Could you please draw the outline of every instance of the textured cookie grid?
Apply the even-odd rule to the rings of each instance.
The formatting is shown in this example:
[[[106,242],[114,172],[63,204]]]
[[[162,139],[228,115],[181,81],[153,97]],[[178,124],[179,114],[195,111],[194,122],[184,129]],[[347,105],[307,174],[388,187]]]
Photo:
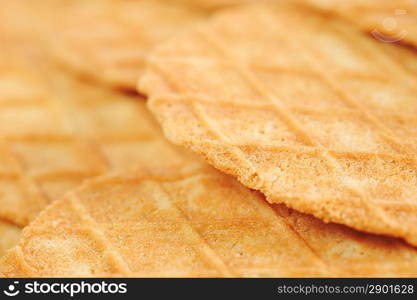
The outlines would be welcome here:
[[[161,122],[168,137],[175,142],[188,146],[204,156],[219,169],[237,176],[241,182],[266,194],[270,202],[283,202],[298,210],[313,214],[327,221],[339,222],[366,231],[400,236],[415,244],[416,204],[415,198],[417,182],[415,153],[417,149],[415,139],[417,119],[414,114],[417,110],[415,78],[374,42],[357,32],[341,21],[312,14],[302,9],[262,7],[253,6],[220,15],[209,25],[165,44],[155,51],[148,70],[141,82],[140,89],[151,98],[149,106]]]

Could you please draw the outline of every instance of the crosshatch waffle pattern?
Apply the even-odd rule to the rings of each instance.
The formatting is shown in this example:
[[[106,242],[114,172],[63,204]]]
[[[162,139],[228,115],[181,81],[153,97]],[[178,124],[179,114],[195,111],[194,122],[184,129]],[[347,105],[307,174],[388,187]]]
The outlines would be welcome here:
[[[417,250],[399,240],[361,233],[340,225],[326,224],[317,219],[288,209],[281,205],[269,205],[261,194],[243,187],[235,179],[208,167],[184,167],[173,170],[162,167],[130,173],[113,174],[93,179],[48,207],[23,231],[21,242],[0,261],[0,272],[9,277],[50,276],[128,276],[220,277],[317,276],[415,276],[417,268]]]
[[[343,0],[301,0],[307,3],[310,3],[320,8],[341,16],[358,25],[363,29],[373,34],[373,36],[383,42],[405,42],[417,46],[417,0],[380,0],[376,1],[372,0],[351,0],[347,1]]]
[[[119,94],[100,86],[91,86],[75,80],[68,74],[61,74],[50,65],[34,64],[21,58],[20,63],[9,57],[9,61],[3,61],[0,70],[0,217],[19,226],[25,226],[49,203],[80,184],[83,180],[110,170],[124,170],[154,164],[156,159],[169,165],[179,163],[189,156],[168,143],[161,134],[159,127],[147,110],[143,99]]]
[[[178,1],[154,0],[95,0],[91,1],[77,0],[63,5],[53,12],[57,16],[48,16],[52,21],[57,20],[51,28],[48,39],[52,36],[52,53],[66,66],[81,73],[90,78],[101,80],[119,88],[135,90],[136,82],[144,66],[144,62],[149,50],[157,43],[162,40],[170,37],[175,33],[203,20],[206,13],[198,8],[182,4]]]
[[[149,96],[149,107],[162,124],[166,135],[174,142],[188,147],[202,155],[217,168],[235,176],[245,185],[263,192],[271,203],[284,203],[300,211],[312,214],[326,221],[341,223],[364,231],[401,237],[416,246],[417,203],[416,144],[416,80],[375,42],[339,20],[281,5],[277,7],[250,6],[219,14],[211,23],[164,44],[157,48],[140,83],[140,90]]]

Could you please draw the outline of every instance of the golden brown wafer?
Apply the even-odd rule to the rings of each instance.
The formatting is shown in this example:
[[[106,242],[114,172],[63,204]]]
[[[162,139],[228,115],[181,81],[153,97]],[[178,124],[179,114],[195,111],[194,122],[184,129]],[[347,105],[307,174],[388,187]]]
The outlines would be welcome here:
[[[262,191],[271,203],[284,203],[300,211],[312,214],[324,220],[344,224],[364,231],[401,237],[416,246],[417,203],[416,124],[416,79],[374,41],[341,20],[290,5],[269,6],[253,5],[221,13],[208,24],[163,44],[155,50],[140,84],[140,90],[149,96],[149,107],[162,124],[166,135],[173,142],[186,146],[202,155],[218,169],[235,176],[248,187]]]
[[[143,68],[144,61],[150,49],[157,43],[205,19],[207,11],[203,9],[185,4],[175,0],[74,0],[70,1],[50,0],[30,0],[31,6],[27,7],[26,1],[17,0],[19,4],[14,6],[14,13],[9,13],[12,18],[23,19],[20,23],[26,24],[26,30],[30,33],[35,26],[51,54],[63,65],[89,79],[97,79],[122,89],[135,90],[136,81]],[[26,22],[26,15],[31,15],[30,22]],[[21,13],[19,6],[23,7],[25,14]]]
[[[325,224],[318,219],[287,209],[283,206],[267,204],[262,195],[243,187],[235,179],[208,167],[192,168],[186,166],[175,170],[163,167],[129,173],[110,175],[91,180],[75,191],[56,201],[41,213],[38,218],[25,228],[19,245],[8,252],[0,262],[0,272],[9,277],[46,276],[111,276],[132,277],[157,276],[216,277],[241,276],[245,277],[294,276],[417,276],[417,250],[399,240],[360,233],[340,225]]]
[[[347,1],[343,0],[304,0],[302,1],[311,3],[320,8],[344,17],[353,23],[372,34],[373,37],[380,41],[389,43],[398,42],[408,43],[417,47],[417,0],[377,0],[351,0]]]

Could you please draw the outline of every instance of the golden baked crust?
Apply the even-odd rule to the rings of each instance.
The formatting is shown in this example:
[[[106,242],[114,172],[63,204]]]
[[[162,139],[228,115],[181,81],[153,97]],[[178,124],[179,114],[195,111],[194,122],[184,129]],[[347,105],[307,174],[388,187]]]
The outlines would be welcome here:
[[[113,174],[91,180],[45,209],[24,231],[18,246],[9,251],[0,262],[0,272],[9,277],[90,276],[115,276],[132,277],[157,276],[192,277],[211,276],[218,277],[241,276],[245,277],[294,276],[417,276],[417,250],[399,240],[360,233],[340,225],[325,224],[318,219],[287,209],[281,205],[269,205],[260,193],[251,191],[238,183],[235,179],[208,167],[185,167],[170,169],[163,167],[129,173]]]
[[[263,192],[271,203],[284,203],[300,211],[312,214],[324,220],[344,224],[360,230],[403,238],[417,246],[417,200],[416,127],[417,121],[416,78],[374,41],[341,20],[310,11],[299,6],[269,6],[253,5],[218,14],[210,23],[159,46],[149,60],[149,66],[141,80],[139,90],[149,96],[148,106],[161,123],[168,138],[199,153],[218,169],[235,176],[245,185]]]

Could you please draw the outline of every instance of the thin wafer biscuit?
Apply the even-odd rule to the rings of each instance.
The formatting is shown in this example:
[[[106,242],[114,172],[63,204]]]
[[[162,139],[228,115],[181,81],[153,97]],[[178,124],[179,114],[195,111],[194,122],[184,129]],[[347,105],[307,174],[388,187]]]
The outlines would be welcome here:
[[[32,32],[32,24],[38,29],[39,35],[47,46],[49,53],[56,58],[61,65],[80,74],[89,79],[99,80],[121,89],[135,90],[136,82],[143,68],[145,59],[150,49],[157,43],[188,27],[205,19],[207,11],[199,8],[184,4],[180,1],[156,0],[74,0],[70,1],[48,0],[30,0],[31,7],[27,8],[26,1],[17,0],[20,4],[14,7],[15,13],[10,15],[16,18],[26,19],[26,15],[31,15],[31,22],[20,22],[26,24],[26,31]],[[19,6],[23,6],[24,14],[20,13]]]
[[[381,0],[377,1],[371,0],[351,0],[347,1],[341,0],[302,0],[308,2],[320,8],[343,17],[370,33],[373,37],[382,42],[392,43],[397,42],[409,43],[417,47],[417,0]]]
[[[166,135],[173,142],[186,146],[202,155],[217,168],[235,176],[245,185],[263,192],[271,203],[284,203],[300,211],[312,214],[324,220],[343,224],[365,231],[401,237],[416,246],[417,203],[416,126],[416,78],[374,41],[341,20],[307,10],[297,5],[261,6],[253,5],[218,14],[209,24],[163,44],[157,48],[149,61],[149,67],[140,84],[140,90],[149,96],[149,107],[162,124]]]
[[[352,230],[340,225],[325,224],[318,219],[292,211],[282,206],[268,204],[260,193],[251,191],[238,183],[235,179],[208,167],[167,169],[154,167],[151,171],[139,171],[128,174],[114,174],[91,180],[75,191],[55,202],[41,213],[37,219],[24,229],[19,245],[8,252],[0,262],[0,272],[9,277],[77,276],[166,277],[216,277],[323,276],[417,276],[417,250],[399,240],[369,235]]]

